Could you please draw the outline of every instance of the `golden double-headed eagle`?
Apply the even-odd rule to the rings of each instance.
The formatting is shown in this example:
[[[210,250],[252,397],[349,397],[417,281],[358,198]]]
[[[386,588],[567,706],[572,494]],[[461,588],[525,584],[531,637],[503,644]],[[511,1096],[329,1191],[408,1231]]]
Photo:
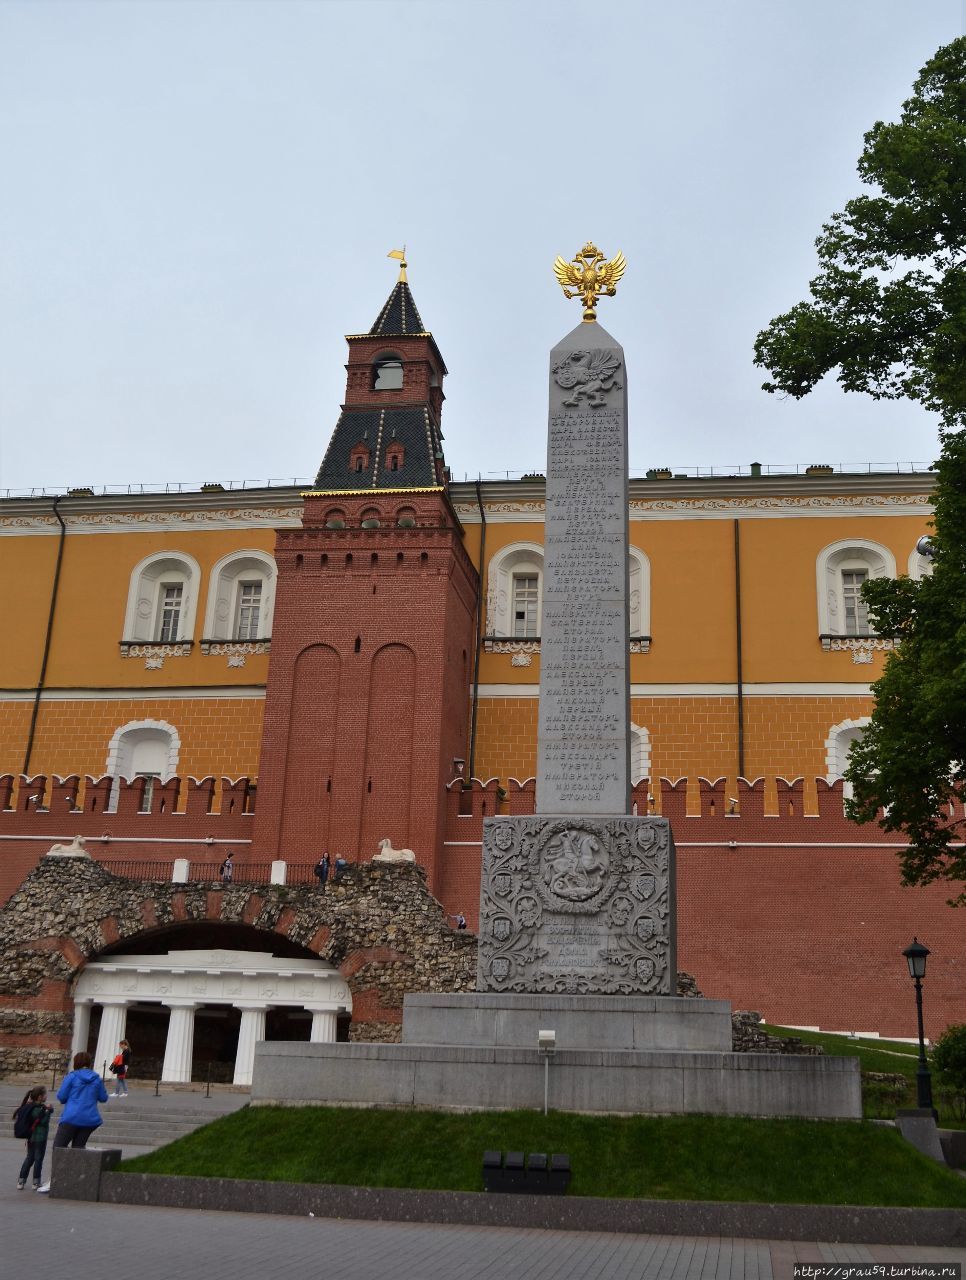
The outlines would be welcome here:
[[[595,309],[599,295],[615,296],[617,282],[621,279],[626,267],[626,261],[621,251],[609,263],[593,243],[588,242],[572,261],[568,262],[558,255],[554,263],[554,271],[567,299],[581,296],[585,308],[582,319],[586,322],[596,321]]]

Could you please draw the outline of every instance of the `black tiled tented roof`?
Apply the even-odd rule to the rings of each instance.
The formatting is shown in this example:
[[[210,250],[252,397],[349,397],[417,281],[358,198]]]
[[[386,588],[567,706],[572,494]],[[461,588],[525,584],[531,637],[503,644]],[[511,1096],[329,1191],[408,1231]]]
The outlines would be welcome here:
[[[398,281],[370,331],[370,336],[402,336],[425,333],[420,316],[408,285],[405,281]]]
[[[343,410],[333,434],[315,482],[316,489],[335,490],[365,490],[423,488],[438,485],[435,454],[441,447],[438,428],[433,426],[428,410],[423,407],[409,408],[352,408]],[[350,469],[351,452],[360,442],[369,449],[369,466],[360,472]],[[390,471],[386,463],[386,451],[392,443],[400,443],[405,451],[402,463],[396,471]]]

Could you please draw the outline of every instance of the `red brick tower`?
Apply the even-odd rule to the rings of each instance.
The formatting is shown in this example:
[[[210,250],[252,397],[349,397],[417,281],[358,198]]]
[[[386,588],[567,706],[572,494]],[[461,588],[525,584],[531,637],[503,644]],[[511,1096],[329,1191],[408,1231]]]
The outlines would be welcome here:
[[[444,826],[443,785],[454,776],[454,758],[464,758],[479,578],[463,547],[463,531],[449,498],[440,424],[445,366],[431,334],[424,329],[403,272],[369,334],[349,336],[346,399],[312,492],[306,494],[302,529],[277,532],[278,583],[260,768],[254,844],[258,856],[312,862],[325,850],[351,861],[371,859],[382,837],[413,850],[436,884]]]

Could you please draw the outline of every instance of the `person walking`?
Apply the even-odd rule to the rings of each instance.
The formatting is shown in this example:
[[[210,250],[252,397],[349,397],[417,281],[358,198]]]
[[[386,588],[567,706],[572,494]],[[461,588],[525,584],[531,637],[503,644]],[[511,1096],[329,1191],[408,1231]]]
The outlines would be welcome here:
[[[233,877],[233,852],[229,850],[220,868],[220,877],[223,884],[231,884]]]
[[[64,1079],[57,1093],[57,1100],[63,1104],[63,1109],[53,1143],[55,1149],[67,1147],[84,1148],[92,1132],[103,1123],[97,1104],[108,1101],[108,1095],[101,1076],[91,1068],[91,1056],[82,1050],[74,1055],[73,1069]]]
[[[130,1044],[125,1038],[119,1042],[118,1052],[115,1056],[109,1068],[115,1076],[115,1086],[111,1097],[122,1098],[128,1095],[127,1075],[128,1075],[131,1056]]]
[[[330,860],[327,851],[314,868],[314,872],[319,882],[321,889],[325,891],[330,869]]]
[[[33,1170],[33,1189],[39,1192],[42,1182],[42,1168],[48,1139],[49,1123],[54,1108],[46,1103],[47,1091],[43,1086],[36,1086],[28,1091],[14,1116],[15,1120],[21,1112],[29,1107],[26,1119],[31,1131],[26,1139],[26,1156],[20,1169],[17,1186],[22,1190]]]

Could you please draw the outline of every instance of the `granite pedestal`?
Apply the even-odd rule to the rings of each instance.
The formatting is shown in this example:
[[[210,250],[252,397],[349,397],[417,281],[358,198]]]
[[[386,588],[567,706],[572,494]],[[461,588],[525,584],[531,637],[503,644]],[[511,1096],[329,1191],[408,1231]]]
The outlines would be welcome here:
[[[563,1049],[554,1054],[549,1067],[549,1104],[552,1109],[588,1113],[711,1114],[854,1119],[861,1118],[860,1080],[857,1059],[703,1052]],[[398,1044],[328,1044],[265,1042],[257,1045],[251,1104],[388,1106],[467,1110],[542,1109],[545,1065],[534,1044],[532,1048]]]
[[[475,992],[446,994],[410,993],[404,999],[403,1044],[451,1045],[535,1049],[539,1030],[554,1029],[558,1050],[632,1050],[730,1052],[732,1042],[730,1006],[727,1002],[692,998],[624,996],[617,997],[516,994]]]

